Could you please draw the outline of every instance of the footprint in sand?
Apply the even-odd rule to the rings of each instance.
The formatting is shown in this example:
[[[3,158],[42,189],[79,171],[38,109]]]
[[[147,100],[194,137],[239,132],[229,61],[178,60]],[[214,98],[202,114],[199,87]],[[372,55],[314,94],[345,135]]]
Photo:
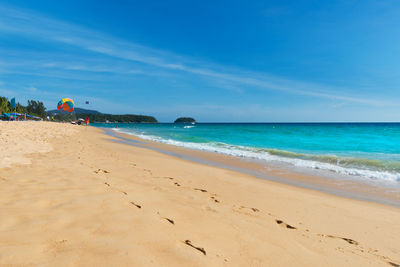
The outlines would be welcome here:
[[[101,169],[99,169],[93,172],[97,173],[95,174],[102,173],[111,173],[109,171]]]
[[[185,244],[199,251],[204,255],[206,255],[206,252],[204,248],[198,247],[193,245],[190,240],[185,240],[184,243]]]
[[[277,224],[287,228],[288,229],[297,229],[297,228],[286,223],[281,220],[277,219],[275,221]]]
[[[203,193],[208,191],[204,189],[194,188],[194,190],[203,192]]]
[[[159,212],[156,213],[163,219],[167,221],[171,224],[174,225],[175,224],[174,220],[171,219],[166,217],[161,216]]]
[[[341,239],[345,241],[350,244],[354,245],[358,245],[360,244],[356,241],[352,239],[348,238],[341,237],[330,235],[322,235],[322,236],[330,238],[334,238]]]
[[[213,196],[209,198],[216,203],[220,203],[220,201]]]
[[[214,202],[216,203],[220,203],[221,202],[217,199],[216,198],[216,194],[211,194],[211,195],[210,199]],[[194,190],[199,191],[203,193],[209,192],[207,190],[199,188],[193,188]]]
[[[162,218],[168,221],[168,222],[174,225],[175,224],[174,220],[164,217]]]
[[[132,201],[130,203],[140,209],[142,208],[142,206],[137,204]]]

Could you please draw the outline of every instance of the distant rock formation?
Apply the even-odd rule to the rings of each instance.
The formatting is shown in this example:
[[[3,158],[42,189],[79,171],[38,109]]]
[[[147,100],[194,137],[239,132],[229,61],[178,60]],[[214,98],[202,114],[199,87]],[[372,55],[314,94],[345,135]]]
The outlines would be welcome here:
[[[188,117],[179,117],[181,118],[177,118],[174,122],[175,123],[194,123],[196,122],[194,118]]]

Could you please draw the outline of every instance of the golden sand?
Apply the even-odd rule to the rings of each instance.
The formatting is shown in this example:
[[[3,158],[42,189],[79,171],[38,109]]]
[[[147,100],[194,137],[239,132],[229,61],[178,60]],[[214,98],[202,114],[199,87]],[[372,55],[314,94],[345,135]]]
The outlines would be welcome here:
[[[0,122],[0,259],[0,266],[388,266],[400,264],[400,209],[392,207],[333,196],[319,192],[259,179],[240,173],[187,161],[146,149],[112,142],[110,137],[104,135],[101,129],[46,122]]]

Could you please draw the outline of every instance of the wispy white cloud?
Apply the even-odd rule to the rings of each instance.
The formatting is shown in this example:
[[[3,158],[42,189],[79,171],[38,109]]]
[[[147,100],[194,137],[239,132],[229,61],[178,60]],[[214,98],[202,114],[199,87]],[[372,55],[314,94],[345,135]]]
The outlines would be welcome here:
[[[251,89],[286,92],[284,93],[326,99],[376,106],[389,105],[396,105],[394,101],[355,95],[345,94],[346,88],[339,88],[282,78],[265,73],[260,73],[248,71],[242,69],[219,65],[155,49],[134,43],[125,41],[88,29],[61,21],[49,18],[33,12],[0,5],[0,32],[33,37],[42,41],[62,43],[68,45],[115,59],[123,60],[128,62],[143,64],[143,68],[132,68],[126,65],[120,68],[114,65],[110,66],[79,64],[68,64],[63,66],[64,69],[74,71],[109,72],[119,72],[129,74],[144,74],[155,73],[149,67],[174,73],[187,73],[207,78],[219,87],[239,92]],[[60,67],[60,63],[43,63],[43,67],[52,68]]]

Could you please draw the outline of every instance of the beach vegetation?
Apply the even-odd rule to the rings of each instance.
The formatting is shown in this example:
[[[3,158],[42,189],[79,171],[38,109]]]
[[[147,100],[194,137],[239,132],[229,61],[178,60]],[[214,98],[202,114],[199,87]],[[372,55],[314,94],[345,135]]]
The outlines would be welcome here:
[[[9,100],[8,102],[8,98],[4,97],[0,97],[0,113],[7,113],[11,111],[11,104]]]
[[[27,105],[28,106],[23,106],[22,104],[18,103],[16,103],[16,107],[14,111],[11,107],[11,103],[8,99],[7,97],[0,97],[0,114],[3,113],[8,113],[16,111],[18,113],[31,115],[36,116],[43,118],[47,115],[45,111],[46,109],[43,103],[44,102],[32,100],[28,100]]]
[[[27,113],[31,115],[33,115],[43,118],[47,117],[46,116],[46,109],[42,101],[28,100],[28,104],[26,108]]]
[[[16,112],[22,114],[28,114],[28,112],[27,107],[24,106],[19,103],[17,103],[16,106]]]

